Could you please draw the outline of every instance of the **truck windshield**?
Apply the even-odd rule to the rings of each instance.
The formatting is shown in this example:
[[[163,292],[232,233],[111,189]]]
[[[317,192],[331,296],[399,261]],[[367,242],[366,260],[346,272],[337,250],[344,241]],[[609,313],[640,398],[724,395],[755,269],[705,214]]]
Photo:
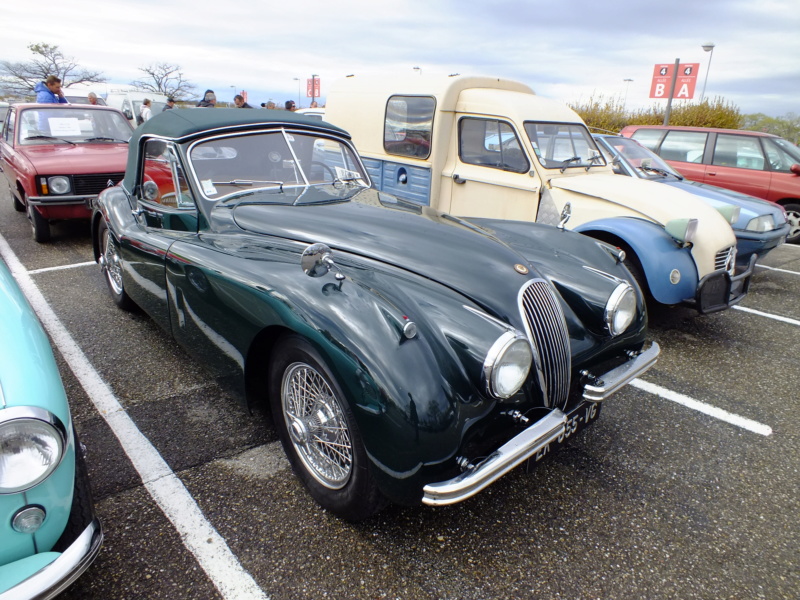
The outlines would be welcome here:
[[[543,167],[549,169],[555,169],[584,168],[607,164],[597,148],[588,130],[582,123],[525,122],[525,129],[537,157]]]

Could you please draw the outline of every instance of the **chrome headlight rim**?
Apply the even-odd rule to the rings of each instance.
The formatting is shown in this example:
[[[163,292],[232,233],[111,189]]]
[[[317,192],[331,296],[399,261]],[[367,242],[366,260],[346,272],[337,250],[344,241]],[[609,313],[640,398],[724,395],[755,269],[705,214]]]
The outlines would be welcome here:
[[[49,176],[47,180],[48,189],[51,195],[65,195],[71,193],[71,183],[68,176]]]
[[[41,408],[27,406],[25,407],[9,407],[0,411],[0,495],[15,494],[29,490],[39,485],[50,477],[60,465],[66,453],[69,439],[67,429],[61,420],[51,412]],[[45,468],[24,481],[18,481],[11,485],[4,483],[5,479],[2,469],[9,467],[4,458],[3,453],[14,435],[11,429],[26,425],[32,430],[37,429],[40,434],[49,435],[55,443],[56,449],[56,454]]]
[[[510,330],[505,332],[493,343],[485,359],[483,369],[484,383],[487,394],[499,400],[505,400],[515,395],[527,379],[533,362],[533,353],[528,339],[522,332],[515,330]],[[523,357],[527,354],[527,358],[521,361],[519,365],[522,374],[512,386],[501,385],[499,380],[504,361],[512,350],[517,351],[524,350]]]
[[[606,304],[604,315],[604,320],[609,333],[611,336],[615,337],[626,331],[634,321],[637,311],[637,302],[636,295],[633,288],[629,283],[625,282],[618,285],[611,294]]]

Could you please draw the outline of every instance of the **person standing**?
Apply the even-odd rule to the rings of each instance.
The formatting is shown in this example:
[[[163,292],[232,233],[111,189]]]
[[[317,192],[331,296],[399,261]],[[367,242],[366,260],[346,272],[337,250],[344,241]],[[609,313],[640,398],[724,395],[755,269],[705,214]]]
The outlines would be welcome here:
[[[175,102],[174,98],[170,97],[169,97],[166,102],[165,106],[162,108],[162,112],[172,109],[175,107]]]
[[[61,79],[53,75],[49,75],[44,81],[37,83],[33,90],[36,92],[36,103],[69,103],[64,96],[61,87]]]
[[[151,103],[151,99],[144,99],[140,108],[140,114],[141,120],[139,124],[143,123],[149,120],[152,116]]]
[[[290,111],[296,111],[297,109],[295,103],[291,100],[287,100],[285,103],[285,110]]]
[[[98,99],[97,95],[93,92],[89,92],[87,96],[88,103],[91,105],[98,105]]]
[[[234,96],[234,103],[237,108],[254,108],[246,102],[245,101],[243,96],[241,95],[238,95]]]
[[[199,103],[198,101],[197,107],[211,107],[211,108],[215,107],[216,101],[216,97],[214,91],[208,88],[204,94],[203,98]]]

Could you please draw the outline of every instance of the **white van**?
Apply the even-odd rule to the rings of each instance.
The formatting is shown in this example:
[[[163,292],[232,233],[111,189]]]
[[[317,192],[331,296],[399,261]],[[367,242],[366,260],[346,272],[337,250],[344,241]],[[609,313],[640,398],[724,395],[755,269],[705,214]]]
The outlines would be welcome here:
[[[153,116],[161,113],[166,105],[168,97],[165,95],[144,91],[120,91],[118,92],[109,92],[105,99],[107,105],[121,110],[133,125],[137,126],[136,116],[138,116],[143,100],[148,98],[152,101],[151,108]]]

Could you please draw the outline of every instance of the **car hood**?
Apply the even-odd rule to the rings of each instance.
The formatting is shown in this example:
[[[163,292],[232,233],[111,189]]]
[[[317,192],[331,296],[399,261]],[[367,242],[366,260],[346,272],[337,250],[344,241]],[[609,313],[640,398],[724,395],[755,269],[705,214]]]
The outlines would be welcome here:
[[[520,287],[533,277],[544,277],[522,254],[479,226],[416,204],[407,203],[375,190],[365,190],[349,201],[322,205],[289,206],[283,205],[241,205],[233,210],[236,224],[247,231],[286,238],[309,244],[321,241],[334,249],[333,259],[338,251],[369,258],[407,270],[457,290],[499,317],[514,321],[518,308],[516,303]],[[571,261],[578,277],[584,281],[596,278],[598,289],[612,288],[607,279],[586,271],[582,266],[593,260],[584,250]],[[563,256],[569,256],[570,249],[568,240],[563,250]],[[531,272],[520,273],[516,265],[524,265]],[[583,237],[570,233],[569,238],[579,238]],[[597,248],[592,251],[602,255]]]
[[[660,181],[670,186],[702,197],[708,204],[716,208],[730,205],[737,206],[741,209],[738,221],[732,225],[738,229],[744,229],[751,220],[762,215],[771,215],[777,228],[786,222],[782,211],[778,206],[767,201],[734,191],[703,183],[684,180],[665,179]]]
[[[49,174],[86,174],[112,172],[124,172],[128,154],[128,143],[112,143],[89,143],[46,145],[38,145],[26,147],[20,151],[33,165],[38,173]]]

